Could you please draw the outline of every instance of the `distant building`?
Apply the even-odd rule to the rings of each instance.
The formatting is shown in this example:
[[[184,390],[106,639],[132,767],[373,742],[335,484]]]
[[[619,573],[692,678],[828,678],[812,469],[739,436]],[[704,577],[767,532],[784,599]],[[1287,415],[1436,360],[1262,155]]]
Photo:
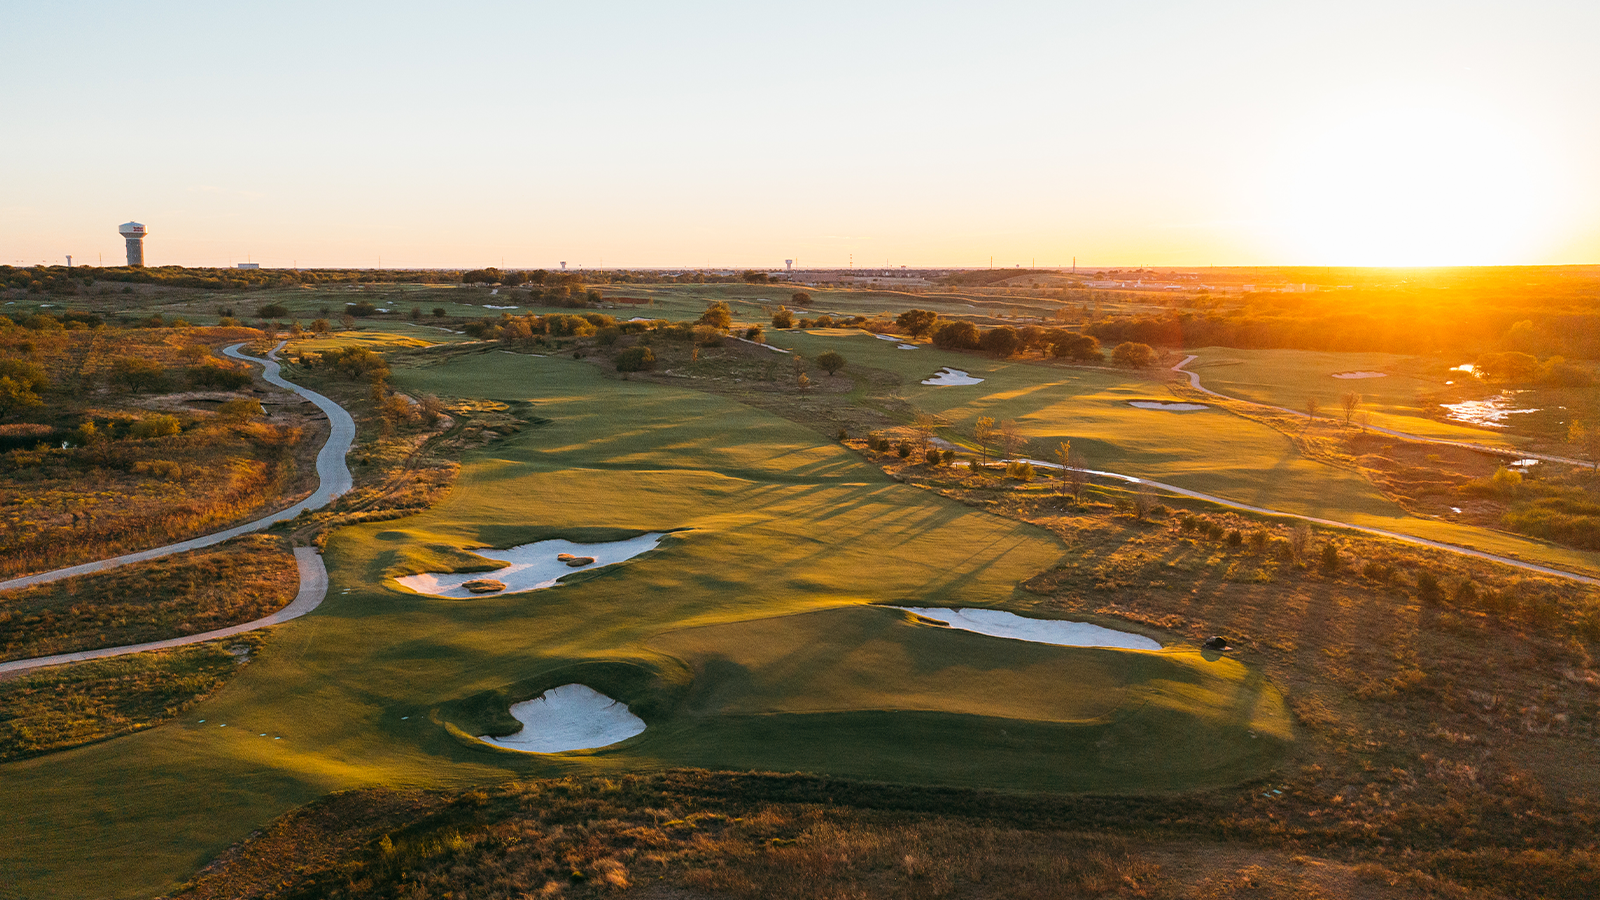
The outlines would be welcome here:
[[[260,269],[260,263],[248,262],[243,263],[236,263],[236,269]]]

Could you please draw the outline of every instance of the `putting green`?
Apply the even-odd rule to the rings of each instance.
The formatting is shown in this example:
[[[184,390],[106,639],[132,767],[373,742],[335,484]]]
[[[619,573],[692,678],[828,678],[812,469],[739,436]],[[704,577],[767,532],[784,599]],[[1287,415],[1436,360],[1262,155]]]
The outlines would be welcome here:
[[[582,362],[487,352],[395,373],[399,390],[531,402],[544,423],[470,454],[451,496],[425,514],[341,530],[329,544],[330,596],[315,613],[278,628],[266,653],[224,690],[178,722],[99,745],[0,767],[8,814],[0,824],[0,865],[14,890],[28,896],[147,896],[169,886],[277,813],[336,789],[370,785],[461,787],[521,776],[688,765],[810,770],[878,779],[1033,789],[1158,790],[1224,781],[1262,770],[1281,747],[1277,696],[1244,668],[1181,655],[1048,648],[903,624],[903,614],[859,607],[866,603],[1027,607],[1016,583],[1059,561],[1064,551],[1048,533],[897,484],[851,453],[796,425],[723,399],[670,387],[609,379]],[[391,584],[391,574],[461,546],[507,546],[553,536],[592,540],[679,528],[655,551],[545,591],[462,601],[421,598]],[[450,730],[504,715],[503,701],[524,698],[600,665],[633,675],[595,686],[635,706],[651,727],[615,748],[554,758],[500,751]],[[795,682],[785,704],[782,683],[769,678],[761,692],[773,711],[756,713],[753,698],[718,710],[692,701],[719,688],[706,654],[734,657],[793,641],[836,642],[840,673]],[[929,690],[903,672],[888,672],[881,698],[869,669],[878,658],[938,670]],[[773,634],[763,649],[755,635],[775,618],[802,631]],[[808,708],[798,691],[827,687],[827,709]],[[994,706],[998,686],[1039,699]],[[1109,719],[1096,710],[1127,682]],[[1196,747],[1192,734],[1217,743],[1216,757]],[[693,630],[698,645],[674,645]]]

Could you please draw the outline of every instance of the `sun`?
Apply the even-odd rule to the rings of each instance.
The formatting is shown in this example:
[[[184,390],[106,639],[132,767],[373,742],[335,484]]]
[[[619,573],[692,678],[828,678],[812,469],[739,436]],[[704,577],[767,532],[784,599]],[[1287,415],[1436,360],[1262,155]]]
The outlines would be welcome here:
[[[1288,253],[1307,263],[1329,265],[1406,266],[1516,264],[1541,255],[1556,215],[1557,196],[1551,167],[1527,134],[1512,124],[1456,103],[1387,102],[1343,111],[1303,130],[1288,150],[1277,217]]]

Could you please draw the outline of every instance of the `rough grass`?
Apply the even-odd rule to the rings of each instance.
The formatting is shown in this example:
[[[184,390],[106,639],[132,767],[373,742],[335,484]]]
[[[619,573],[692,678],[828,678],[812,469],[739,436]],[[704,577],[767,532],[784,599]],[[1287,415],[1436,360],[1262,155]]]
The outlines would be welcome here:
[[[1216,798],[1197,797],[1185,808],[1070,797],[1037,798],[851,783],[811,777],[676,771],[657,775],[518,782],[453,795],[377,790],[340,793],[285,816],[231,850],[172,897],[176,898],[367,898],[421,896],[469,896],[486,898],[632,896],[686,900],[783,897],[850,898],[1088,897],[1295,900],[1501,896],[1467,887],[1424,871],[1433,860],[1354,864],[1338,858],[1240,846],[1200,823],[1218,811]],[[1538,876],[1563,866],[1584,885],[1593,861],[1574,853],[1518,872]],[[1458,870],[1487,859],[1455,860]]]
[[[294,599],[300,582],[294,556],[284,539],[254,534],[210,548],[25,589],[0,593],[0,661],[30,658],[179,637],[251,621],[274,612]]]
[[[170,720],[217,690],[264,646],[266,637],[258,632],[178,648],[35,670],[0,679],[0,762],[22,759],[148,729]]]

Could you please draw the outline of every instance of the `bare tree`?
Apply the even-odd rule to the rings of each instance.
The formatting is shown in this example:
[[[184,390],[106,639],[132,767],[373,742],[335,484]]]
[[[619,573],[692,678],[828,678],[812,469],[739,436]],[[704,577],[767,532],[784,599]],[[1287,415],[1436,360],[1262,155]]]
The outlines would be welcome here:
[[[1059,473],[1060,479],[1058,491],[1064,494],[1071,466],[1071,441],[1063,441],[1058,444],[1054,454],[1061,467]]]
[[[1575,421],[1569,425],[1568,439],[1593,464],[1592,473],[1600,473],[1600,426],[1586,426],[1583,422]]]
[[[1363,400],[1361,394],[1353,392],[1343,394],[1340,401],[1344,416],[1344,422],[1347,427],[1351,425],[1352,418]]]
[[[1072,459],[1071,466],[1067,471],[1067,476],[1075,502],[1081,502],[1083,493],[1087,485],[1089,478],[1085,461],[1080,454]]]
[[[995,420],[991,417],[980,417],[975,424],[973,432],[974,439],[979,442],[985,464],[988,459],[988,446],[996,438]]]
[[[1368,430],[1371,424],[1372,417],[1370,412],[1363,411],[1356,417],[1364,433]]]
[[[921,452],[926,455],[931,441],[940,423],[938,417],[925,413],[919,413],[914,420],[913,427],[919,437]]]
[[[1306,399],[1305,408],[1308,418],[1307,428],[1315,423],[1321,410],[1320,402],[1314,397],[1310,397]]]
[[[1134,494],[1134,508],[1136,519],[1143,520],[1148,517],[1156,505],[1155,495],[1149,486],[1141,483]]]
[[[1022,435],[1019,427],[1015,420],[1007,420],[1000,425],[1000,438],[1006,459],[1014,459],[1020,449],[1026,446],[1026,440]]]

